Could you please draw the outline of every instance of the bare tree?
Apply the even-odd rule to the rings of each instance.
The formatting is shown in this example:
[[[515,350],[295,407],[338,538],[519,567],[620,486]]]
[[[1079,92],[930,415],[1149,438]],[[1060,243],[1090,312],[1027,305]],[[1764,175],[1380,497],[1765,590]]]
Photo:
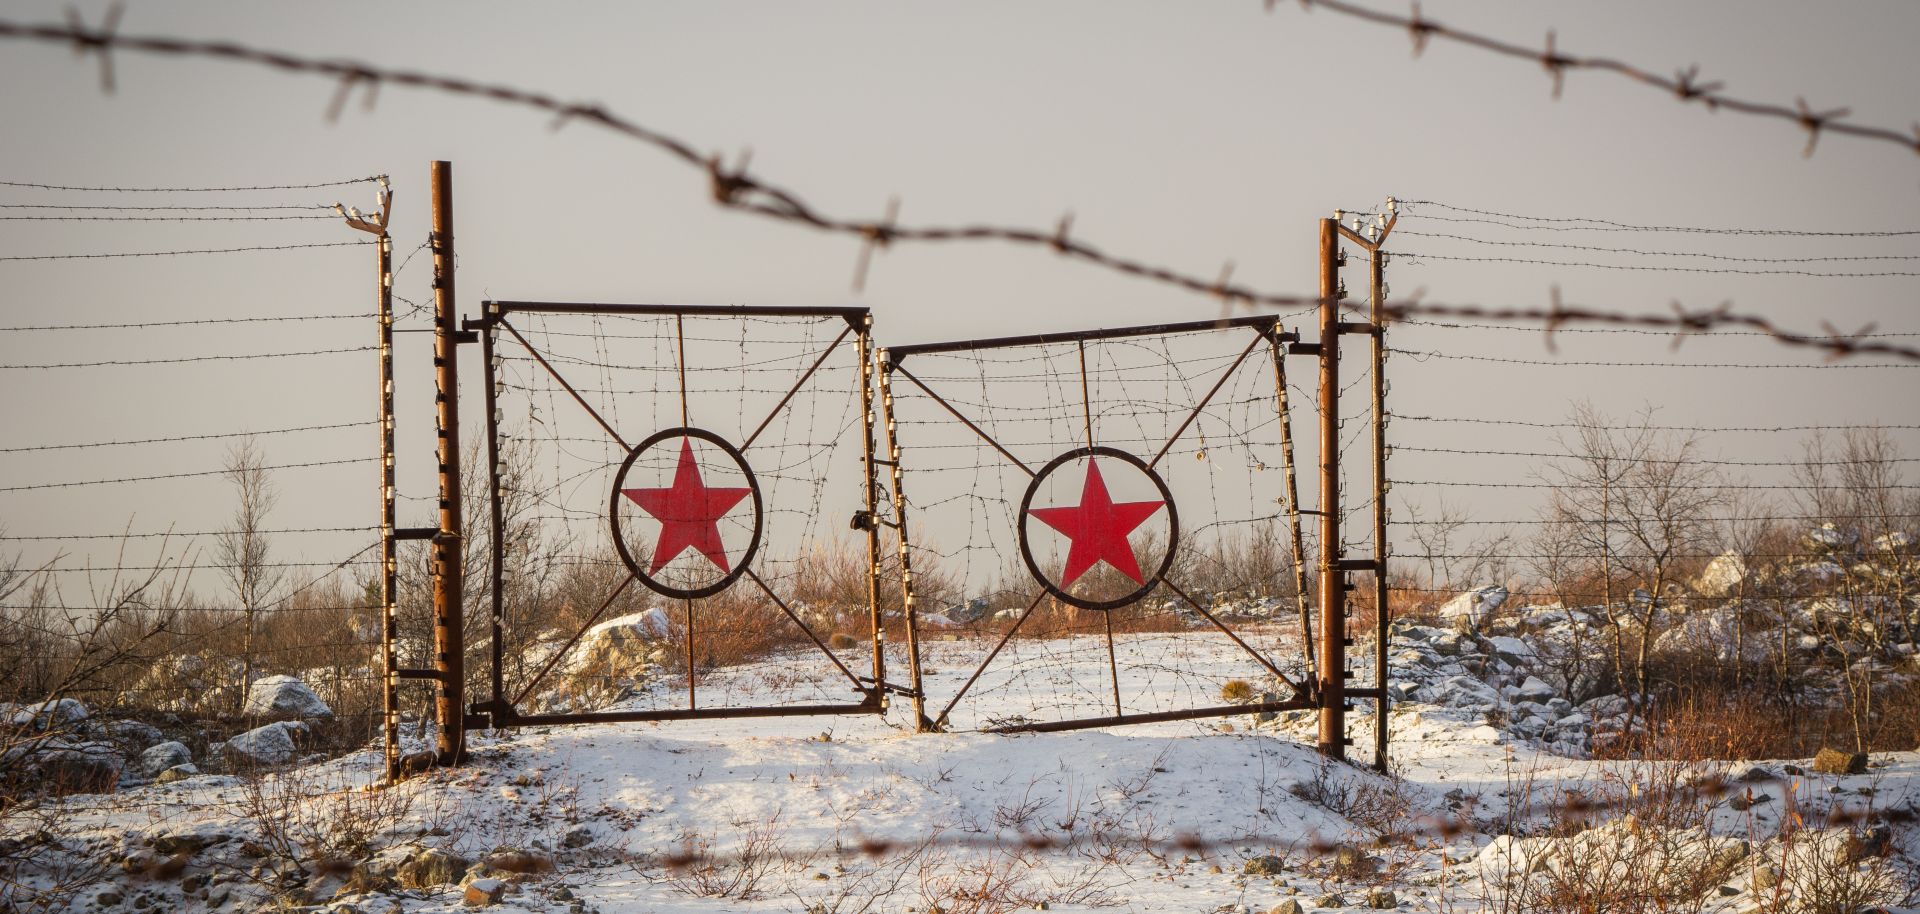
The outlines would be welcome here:
[[[1672,624],[1672,601],[1683,568],[1695,555],[1715,545],[1709,509],[1720,500],[1720,485],[1711,468],[1696,461],[1700,439],[1663,433],[1654,427],[1651,407],[1628,423],[1617,423],[1583,402],[1573,409],[1574,436],[1561,442],[1571,456],[1548,465],[1545,477],[1555,485],[1546,511],[1550,535],[1569,538],[1599,569],[1604,611],[1611,635],[1613,672],[1620,683],[1630,689],[1633,700],[1627,726],[1645,710],[1651,689],[1651,653],[1664,625]],[[1629,592],[1626,600],[1617,599],[1616,585]]]
[[[242,672],[235,707],[242,707],[256,668],[257,614],[270,603],[284,581],[284,572],[271,563],[272,537],[265,532],[267,518],[278,497],[265,466],[265,456],[251,437],[242,438],[229,449],[224,476],[234,488],[237,503],[229,523],[216,539],[216,555],[244,615],[244,651]]]

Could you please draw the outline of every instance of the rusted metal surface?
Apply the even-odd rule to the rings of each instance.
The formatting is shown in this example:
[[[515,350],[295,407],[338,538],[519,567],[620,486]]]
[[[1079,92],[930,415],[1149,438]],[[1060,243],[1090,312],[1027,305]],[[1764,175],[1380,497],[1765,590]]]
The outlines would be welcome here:
[[[1301,645],[1307,688],[1317,689],[1316,645],[1311,616],[1311,602],[1298,491],[1289,386],[1285,369],[1286,343],[1275,334],[1269,337],[1277,394],[1277,407],[1281,445],[1285,507],[1287,515],[1290,552],[1294,571],[1295,600],[1301,628]]]
[[[910,699],[915,719],[915,732],[927,732],[937,728],[927,716],[918,634],[918,617],[913,585],[910,537],[908,530],[908,504],[903,486],[901,452],[893,409],[894,403],[891,379],[895,366],[889,351],[879,350],[873,360],[877,364],[880,413],[885,434],[892,496],[893,519],[890,524],[896,531],[898,561],[909,670]]]
[[[495,726],[571,723],[733,718],[803,714],[883,713],[888,693],[909,691],[885,682],[884,637],[878,600],[879,552],[877,528],[869,531],[869,613],[874,659],[871,678],[860,678],[752,569],[761,535],[760,493],[743,451],[712,432],[685,425],[656,432],[634,447],[507,318],[510,313],[641,315],[673,319],[675,373],[682,421],[689,419],[685,319],[691,317],[751,317],[842,318],[849,324],[807,368],[747,439],[750,445],[852,334],[863,390],[858,399],[866,432],[862,463],[866,473],[866,518],[877,510],[873,475],[879,462],[874,452],[870,314],[866,308],[707,306],[488,301],[483,343],[490,343],[492,329],[503,328],[627,455],[616,477],[608,511],[617,548],[630,573],[510,702],[499,694],[471,709]],[[620,536],[617,510],[621,496],[620,480],[646,447],[670,437],[699,438],[727,452],[748,479],[755,510],[753,544],[718,584],[692,590],[666,587],[638,566]],[[684,601],[686,708],[673,710],[525,716],[517,708],[636,579],[652,590]],[[856,704],[701,708],[696,664],[699,622],[694,600],[733,585],[741,576],[751,580],[865,698]],[[495,629],[495,677],[503,667],[499,654],[506,632]],[[498,562],[504,544],[496,531],[493,547]],[[501,430],[491,423],[488,430],[496,448]],[[494,518],[497,532],[502,519]]]
[[[1274,328],[1280,323],[1278,315],[1251,315],[1213,320],[1180,322],[1119,328],[1072,331],[889,347],[888,354],[895,365],[912,355],[1027,346],[1197,332],[1233,327]]]
[[[1136,714],[1089,718],[1052,722],[1027,723],[991,728],[986,732],[1003,733],[1026,733],[1057,732],[1104,727],[1153,723],[1310,709],[1316,706],[1312,699],[1302,697],[1278,701],[1198,708]]]
[[[438,419],[439,534],[433,542],[436,570],[433,584],[435,665],[443,674],[436,691],[436,754],[440,765],[460,764],[465,756],[463,561],[463,525],[461,496],[457,358],[460,337],[455,286],[453,183],[451,162],[435,161],[432,166],[432,247],[436,319],[435,354]]]
[[[496,309],[489,307],[484,310],[479,332],[482,351],[485,417],[487,437],[489,529],[496,538],[504,527],[504,485],[500,440],[498,393],[500,381],[495,344]],[[504,696],[504,662],[503,651],[506,578],[505,549],[493,547],[490,551],[490,594],[491,662],[488,705],[497,705]]]
[[[1318,748],[1327,758],[1344,759],[1346,755],[1345,718],[1345,643],[1346,633],[1344,576],[1337,565],[1341,556],[1340,506],[1339,374],[1338,221],[1330,218],[1320,221],[1320,291],[1321,295],[1319,357],[1320,389],[1320,570],[1319,587],[1321,621],[1317,699],[1319,707]]]

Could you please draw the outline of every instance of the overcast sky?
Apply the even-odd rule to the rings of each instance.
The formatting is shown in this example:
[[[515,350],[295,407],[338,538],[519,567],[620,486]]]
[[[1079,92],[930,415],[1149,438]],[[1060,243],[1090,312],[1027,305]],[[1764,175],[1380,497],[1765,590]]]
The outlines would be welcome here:
[[[1558,102],[1539,67],[1440,42],[1416,60],[1403,33],[1329,13],[1247,3],[977,3],[389,4],[195,3],[134,5],[123,32],[215,39],[494,81],[591,101],[730,160],[751,148],[753,170],[831,214],[874,218],[897,195],[903,223],[1050,226],[1071,211],[1076,235],[1109,251],[1209,276],[1232,260],[1236,279],[1266,290],[1314,293],[1316,218],[1395,197],[1503,212],[1660,225],[1851,231],[1920,229],[1920,158],[1895,146],[1827,136],[1810,159],[1794,125],[1687,107],[1618,77],[1572,73]],[[461,310],[474,315],[482,298],[872,306],[882,344],[1212,317],[1218,302],[999,243],[896,247],[876,259],[863,292],[850,287],[859,244],[714,207],[702,175],[640,143],[495,104],[391,87],[327,123],[334,83],[221,62],[117,54],[117,92],[102,94],[96,63],[57,45],[0,42],[0,181],[91,186],[295,184],[390,173],[400,198],[393,233],[402,259],[425,241],[429,160],[455,162]],[[1670,70],[1691,64],[1746,99],[1850,108],[1856,120],[1902,128],[1914,121],[1920,8],[1908,2],[1428,2],[1422,10],[1446,23],[1528,43],[1557,28],[1561,48]],[[1675,425],[1920,424],[1912,370],[1573,368],[1398,357],[1389,368],[1398,413],[1555,421],[1580,397],[1618,415],[1650,404]],[[7,448],[368,421],[375,405],[371,353],[167,366],[0,370],[8,391],[0,415]],[[106,261],[0,262],[5,326],[360,313],[371,306],[371,251],[345,248]],[[1915,277],[1846,278],[1636,271],[1404,258],[1388,270],[1394,293],[1440,301],[1540,305],[1556,283],[1570,300],[1644,312],[1730,300],[1793,327],[1915,331]],[[366,346],[374,331],[364,320],[0,335],[0,362],[7,366]],[[11,537],[217,527],[229,501],[215,479],[0,493],[0,523]],[[0,249],[13,256],[354,241],[363,237],[330,221],[252,223],[0,222]],[[1406,328],[1395,344],[1410,350],[1524,359],[1818,365],[1822,357],[1752,338],[1692,341],[1676,353],[1658,336],[1563,337],[1557,354],[1532,333]],[[1564,235],[1408,219],[1401,228],[1476,237],[1775,258],[1916,256],[1916,238],[1830,239],[1632,233]],[[0,480],[10,486],[203,471],[220,466],[222,440],[162,446],[0,454]],[[371,466],[283,472],[276,521],[287,527],[365,526],[374,520]],[[430,495],[430,366],[420,334],[401,351],[403,489]],[[1402,447],[1543,449],[1550,433],[1446,422],[1395,424]],[[1389,246],[1414,253],[1751,268],[1756,264],[1509,248],[1407,234]],[[367,457],[375,432],[361,427],[262,439],[275,465]],[[1454,459],[1402,449],[1392,467],[1405,480],[1512,480],[1528,472],[1511,458]],[[1707,441],[1710,454],[1763,461],[1798,457],[1797,435],[1720,434]],[[363,186],[231,196],[225,204],[372,203]],[[1447,497],[1485,517],[1530,511],[1512,492],[1454,490]],[[144,203],[153,201],[6,187],[4,203]],[[287,551],[319,562],[353,551],[361,535],[287,541]],[[1817,261],[1815,272],[1913,272],[1920,260]],[[9,542],[29,557],[99,555],[93,543]],[[59,21],[64,4],[16,1],[5,19]],[[424,253],[400,277],[401,295],[429,302]],[[1406,484],[1394,496],[1430,503],[1439,490]],[[1753,469],[1752,482],[1785,482],[1782,473]]]

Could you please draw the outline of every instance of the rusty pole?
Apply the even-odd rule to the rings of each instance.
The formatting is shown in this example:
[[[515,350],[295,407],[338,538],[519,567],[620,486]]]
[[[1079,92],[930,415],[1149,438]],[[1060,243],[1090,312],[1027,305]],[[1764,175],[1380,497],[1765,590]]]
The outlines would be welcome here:
[[[1319,590],[1321,613],[1318,680],[1319,715],[1318,748],[1327,757],[1344,761],[1346,754],[1345,720],[1346,630],[1344,581],[1341,568],[1339,394],[1338,220],[1329,218],[1320,221],[1320,293],[1321,299],[1319,356],[1320,380],[1320,567]]]
[[[1388,541],[1387,536],[1388,510],[1386,497],[1389,486],[1386,465],[1386,444],[1384,310],[1385,289],[1383,267],[1387,254],[1376,247],[1369,252],[1369,280],[1372,417],[1372,446],[1371,450],[1373,497],[1372,523],[1373,551],[1373,595],[1376,614],[1374,768],[1381,773],[1387,772],[1390,701],[1387,691],[1390,624],[1387,566]]]
[[[438,728],[436,748],[437,764],[454,765],[464,761],[464,681],[463,534],[459,448],[457,358],[460,339],[454,281],[453,186],[450,161],[434,161],[431,168],[432,228],[430,239],[434,266],[436,395],[438,436],[439,530],[433,540],[435,567],[433,594],[434,615],[435,668],[439,685],[435,705]]]

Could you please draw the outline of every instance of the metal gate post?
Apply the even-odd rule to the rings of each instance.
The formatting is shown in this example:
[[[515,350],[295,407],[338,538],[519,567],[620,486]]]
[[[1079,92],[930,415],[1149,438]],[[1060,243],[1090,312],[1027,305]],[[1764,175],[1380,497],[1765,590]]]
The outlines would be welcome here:
[[[454,276],[453,191],[450,161],[435,161],[432,165],[432,233],[430,239],[434,266],[436,395],[438,427],[439,527],[434,539],[434,625],[437,731],[436,754],[439,765],[456,765],[465,760],[463,536],[457,370],[458,344],[463,340],[458,326]]]
[[[1319,588],[1321,616],[1317,697],[1319,701],[1318,749],[1323,755],[1338,760],[1345,760],[1346,642],[1345,576],[1342,570],[1339,409],[1339,336],[1338,219],[1320,219],[1320,337],[1319,348],[1320,456],[1320,567]]]
[[[931,732],[938,729],[925,713],[925,697],[918,634],[918,618],[914,591],[907,517],[907,503],[903,488],[903,477],[891,381],[894,363],[886,349],[877,351],[879,399],[888,457],[883,461],[890,469],[893,508],[891,525],[895,527],[898,538],[898,559],[902,600],[902,612],[908,654],[910,699],[915,719],[916,732]]]

